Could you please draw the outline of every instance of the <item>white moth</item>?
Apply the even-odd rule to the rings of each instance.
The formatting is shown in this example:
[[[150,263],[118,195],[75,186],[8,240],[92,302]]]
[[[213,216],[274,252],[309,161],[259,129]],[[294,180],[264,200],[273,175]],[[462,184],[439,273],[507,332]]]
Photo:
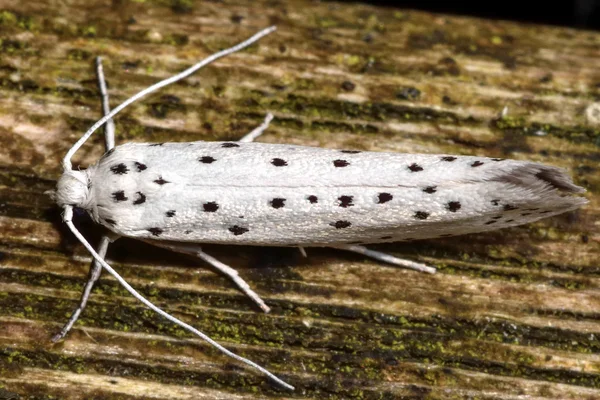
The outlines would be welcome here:
[[[434,268],[367,249],[359,244],[401,241],[472,233],[519,225],[576,209],[586,203],[586,199],[572,195],[584,192],[561,169],[532,162],[483,157],[366,152],[285,145],[250,143],[267,128],[272,115],[268,115],[263,124],[238,142],[130,143],[114,147],[113,128],[107,124],[106,135],[107,151],[99,161],[85,170],[73,170],[69,159],[91,134],[129,104],[147,94],[185,77],[216,59],[245,47],[273,31],[273,27],[264,30],[236,46],[213,55],[178,75],[160,82],[140,92],[110,112],[100,64],[98,70],[104,101],[105,115],[70,150],[63,161],[64,170],[54,195],[58,205],[64,208],[64,221],[95,258],[90,279],[84,291],[80,306],[55,340],[63,338],[84,308],[93,285],[103,267],[142,302],[163,316],[205,339],[228,355],[254,367],[288,389],[294,388],[259,366],[228,351],[197,330],[159,309],[136,292],[104,261],[109,242],[121,236],[140,239],[155,245],[198,256],[226,274],[266,312],[269,308],[230,267],[202,252],[199,243],[283,246],[305,247],[326,246],[357,252],[387,262],[427,272],[434,272]],[[103,238],[96,252],[71,223],[73,206],[86,210],[96,222],[106,227],[112,234]]]

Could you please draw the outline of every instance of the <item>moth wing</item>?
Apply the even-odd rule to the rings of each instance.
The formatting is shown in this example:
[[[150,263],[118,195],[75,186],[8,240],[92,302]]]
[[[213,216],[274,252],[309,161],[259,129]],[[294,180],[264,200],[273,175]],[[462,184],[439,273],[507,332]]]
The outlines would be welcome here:
[[[97,205],[97,219],[119,235],[142,238],[207,243],[230,243],[260,245],[328,246],[343,243],[367,243],[415,239],[469,233],[522,224],[577,208],[585,203],[585,199],[565,194],[582,192],[562,170],[535,163],[479,157],[344,151],[309,147],[255,143],[195,142],[191,143],[129,144],[118,147],[93,167],[93,191]]]

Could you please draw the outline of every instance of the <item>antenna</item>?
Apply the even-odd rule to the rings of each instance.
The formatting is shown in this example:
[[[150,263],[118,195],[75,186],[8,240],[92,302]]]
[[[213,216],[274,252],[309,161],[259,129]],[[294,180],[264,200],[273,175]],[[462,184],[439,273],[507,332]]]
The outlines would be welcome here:
[[[180,73],[171,77],[158,82],[134,95],[116,107],[109,113],[99,120],[72,146],[63,159],[62,164],[64,170],[71,170],[72,166],[71,159],[76,151],[80,148],[95,131],[126,107],[146,95],[180,80],[185,78],[198,70],[220,58],[236,52],[252,44],[260,39],[276,30],[275,25],[258,32],[248,39],[232,47],[216,53],[206,58]]]

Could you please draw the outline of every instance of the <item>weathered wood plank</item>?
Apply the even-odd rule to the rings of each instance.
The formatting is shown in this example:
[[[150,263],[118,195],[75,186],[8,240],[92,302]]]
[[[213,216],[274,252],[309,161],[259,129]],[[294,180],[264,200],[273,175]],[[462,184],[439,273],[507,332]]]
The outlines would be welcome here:
[[[0,0],[0,365],[0,398],[16,393],[28,398],[193,399],[282,398],[591,399],[600,397],[600,266],[600,180],[597,168],[600,157],[600,34],[584,31],[437,15],[352,4],[266,1],[63,1],[31,2]],[[217,62],[188,79],[125,110],[117,120],[117,141],[235,140],[245,134],[271,110],[277,117],[262,141],[403,152],[448,153],[529,159],[567,168],[588,193],[589,205],[580,211],[517,228],[469,236],[380,246],[385,251],[417,259],[440,268],[434,277],[393,268],[346,253],[325,249],[311,250],[305,260],[292,249],[206,246],[208,252],[236,268],[274,309],[270,315],[263,315],[225,279],[193,260],[129,240],[115,242],[108,259],[135,287],[173,314],[193,324],[233,350],[260,363],[298,387],[293,395],[282,391],[261,376],[225,359],[207,346],[144,309],[109,277],[102,278],[79,324],[63,343],[49,343],[76,303],[91,259],[60,222],[60,212],[43,192],[54,187],[65,151],[100,115],[93,65],[95,55],[103,55],[113,106],[135,92],[271,24],[278,24],[279,31],[250,49]],[[73,160],[84,167],[102,155],[102,136],[96,135]],[[90,240],[98,240],[100,229],[81,215],[79,225]]]

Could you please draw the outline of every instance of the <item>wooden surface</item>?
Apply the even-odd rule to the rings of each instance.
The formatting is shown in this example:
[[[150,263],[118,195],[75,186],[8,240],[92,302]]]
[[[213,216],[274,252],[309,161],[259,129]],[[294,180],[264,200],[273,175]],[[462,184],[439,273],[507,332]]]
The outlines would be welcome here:
[[[600,177],[600,35],[592,32],[454,17],[352,4],[299,1],[200,1],[0,0],[0,398],[57,399],[216,399],[296,398],[319,399],[600,399]],[[186,80],[127,109],[117,119],[117,142],[140,141],[235,140],[258,124],[269,110],[276,119],[262,141],[354,149],[461,154],[534,160],[569,169],[577,183],[587,188],[588,205],[581,210],[522,227],[455,238],[386,245],[376,248],[434,265],[440,272],[432,276],[381,265],[356,255],[328,249],[310,250],[306,260],[293,249],[206,246],[204,250],[235,267],[274,309],[270,315],[262,314],[224,278],[202,263],[130,240],[117,241],[109,252],[110,263],[150,299],[242,355],[260,363],[298,387],[294,393],[284,392],[260,375],[231,361],[142,307],[105,275],[101,280],[80,322],[64,342],[54,345],[49,342],[75,306],[91,259],[61,223],[60,211],[45,194],[60,175],[59,159],[100,114],[93,64],[94,56],[103,55],[113,106],[140,89],[274,23],[280,30],[250,49],[220,61]],[[102,154],[102,135],[96,134],[76,156],[75,165],[87,166]],[[101,229],[81,214],[77,225],[94,244]]]

